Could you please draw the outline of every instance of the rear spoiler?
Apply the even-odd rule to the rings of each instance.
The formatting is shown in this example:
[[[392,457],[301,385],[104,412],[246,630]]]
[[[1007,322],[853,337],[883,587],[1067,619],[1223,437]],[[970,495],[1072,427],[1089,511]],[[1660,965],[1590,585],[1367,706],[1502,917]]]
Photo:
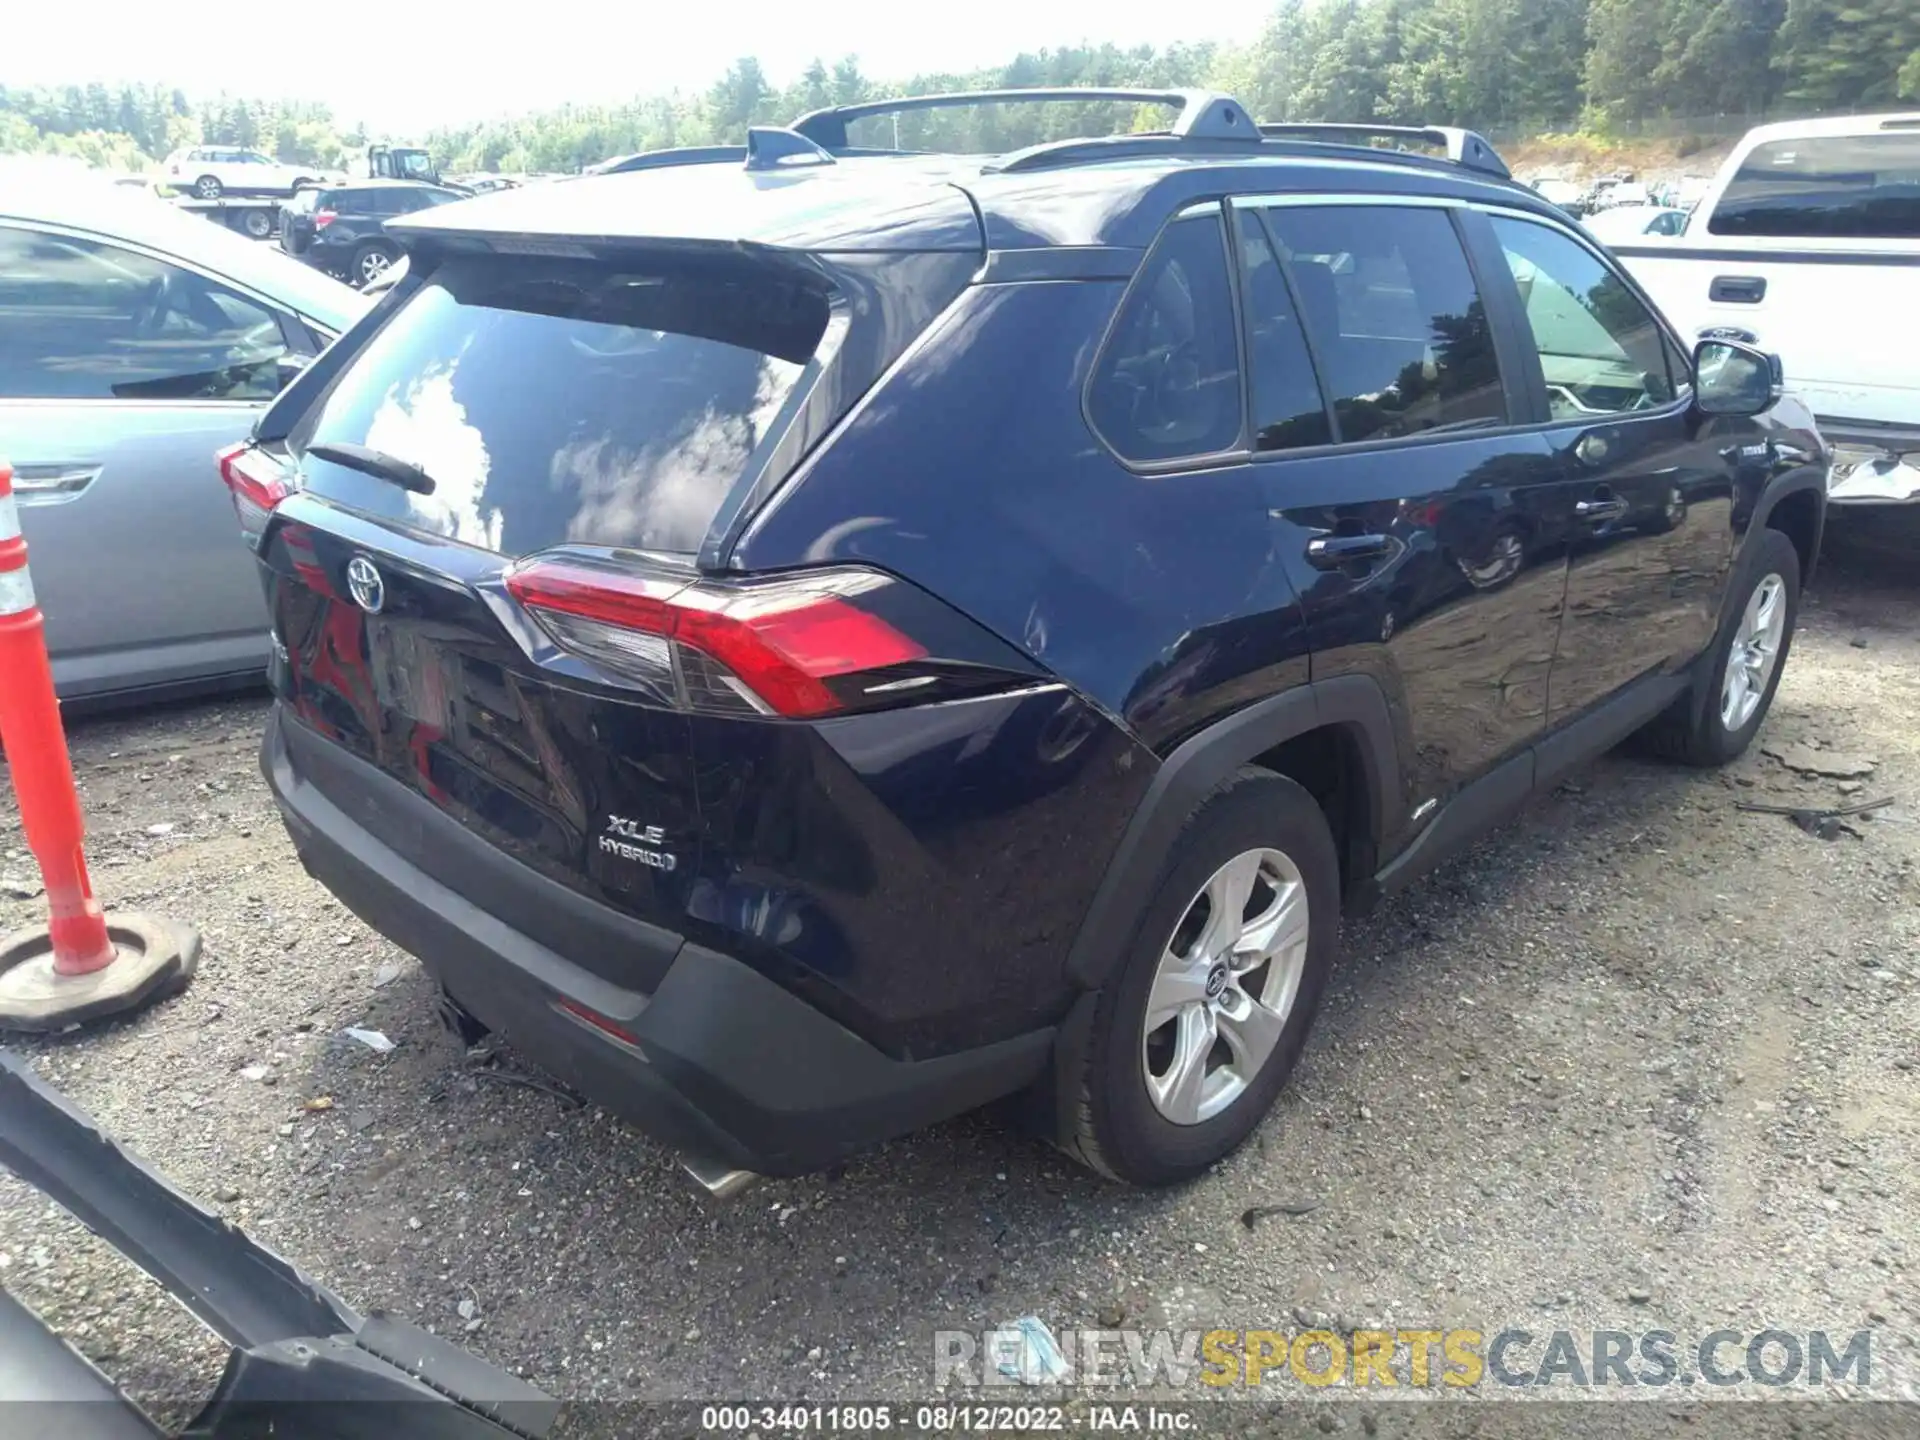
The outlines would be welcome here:
[[[121,1147],[14,1055],[0,1049],[0,1164],[56,1202],[151,1277],[233,1349],[214,1395],[183,1434],[193,1440],[253,1440],[258,1437],[386,1440],[395,1434],[434,1440],[544,1440],[561,1406],[537,1389],[413,1325],[377,1313],[363,1317],[285,1261],[179,1191]],[[68,1347],[12,1296],[0,1289],[0,1412],[12,1401],[47,1403],[66,1440],[134,1440],[161,1434],[152,1421],[89,1362]]]

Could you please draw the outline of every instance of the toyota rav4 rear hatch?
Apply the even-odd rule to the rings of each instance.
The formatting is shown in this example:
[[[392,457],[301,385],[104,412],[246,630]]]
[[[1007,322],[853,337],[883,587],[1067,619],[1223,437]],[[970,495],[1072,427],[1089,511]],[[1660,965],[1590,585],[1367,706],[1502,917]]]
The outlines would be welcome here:
[[[383,806],[319,740],[322,736],[528,866],[640,919],[680,930],[699,876],[700,833],[694,726],[810,717],[892,703],[885,686],[910,679],[911,698],[967,691],[971,669],[941,670],[952,619],[931,599],[879,573],[844,570],[752,578],[721,574],[726,533],[965,282],[977,255],[811,255],[726,247],[585,244],[416,253],[416,271],[291,418],[275,407],[254,446],[223,457],[223,473],[268,575],[276,639],[275,686],[312,761],[303,777],[419,868],[530,936],[621,984],[648,989],[662,960],[616,944],[587,945],[523,898],[474,893],[476,877],[398,802]]]

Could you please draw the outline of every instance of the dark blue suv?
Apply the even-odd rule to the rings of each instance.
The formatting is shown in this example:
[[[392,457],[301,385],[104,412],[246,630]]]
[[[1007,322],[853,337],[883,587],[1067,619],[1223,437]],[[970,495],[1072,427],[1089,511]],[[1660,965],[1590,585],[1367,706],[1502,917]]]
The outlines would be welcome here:
[[[823,1167],[867,1145],[1005,1096],[1070,1153],[1127,1182],[1171,1183],[1218,1161],[1257,1126],[1298,1057],[1336,952],[1340,917],[1405,884],[1591,757],[1633,734],[1687,764],[1723,763],[1751,742],[1777,684],[1824,522],[1824,446],[1767,355],[1724,338],[1688,345],[1609,258],[1468,132],[1257,126],[1226,96],[1125,94],[1176,112],[1170,129],[969,158],[884,150],[891,114],[1022,96],[926,97],[819,113],[730,149],[640,156],[626,171],[493,195],[397,221],[411,258],[405,279],[287,390],[224,473],[269,584],[277,655],[264,767],[307,868],[370,923],[421,958],[458,1010],[679,1151],[711,1185]],[[1379,145],[1437,142],[1445,158]]]

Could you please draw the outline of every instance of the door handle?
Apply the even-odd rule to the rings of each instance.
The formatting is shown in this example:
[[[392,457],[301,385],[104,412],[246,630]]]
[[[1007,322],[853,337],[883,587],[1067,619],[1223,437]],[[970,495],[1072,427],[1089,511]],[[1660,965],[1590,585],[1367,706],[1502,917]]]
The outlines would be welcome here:
[[[21,505],[50,505],[73,499],[97,479],[103,467],[99,464],[79,463],[16,463],[13,468],[12,489]]]
[[[1767,281],[1764,277],[1744,276],[1717,276],[1710,282],[1709,297],[1711,302],[1755,304],[1763,301],[1767,288]]]
[[[1390,537],[1382,534],[1336,534],[1313,537],[1306,546],[1306,556],[1310,564],[1320,569],[1334,570],[1354,562],[1376,559],[1387,555],[1393,546]]]
[[[1576,518],[1589,523],[1604,523],[1620,519],[1628,513],[1629,506],[1625,500],[1614,497],[1578,501],[1574,507]]]

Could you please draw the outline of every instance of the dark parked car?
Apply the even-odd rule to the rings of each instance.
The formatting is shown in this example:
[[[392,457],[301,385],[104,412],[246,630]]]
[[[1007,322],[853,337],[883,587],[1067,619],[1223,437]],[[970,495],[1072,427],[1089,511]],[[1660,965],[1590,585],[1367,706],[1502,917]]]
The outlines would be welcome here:
[[[1764,353],[1720,340],[1689,350],[1603,251],[1466,132],[1423,131],[1447,159],[1370,147],[1376,129],[1260,127],[1227,96],[1126,95],[1178,110],[1169,133],[1054,143],[988,160],[872,154],[864,122],[952,97],[823,111],[729,151],[490,197],[406,221],[409,273],[271,409],[238,471],[277,629],[265,770],[305,865],[374,926],[421,957],[464,1014],[680,1150],[706,1180],[815,1169],[884,1138],[1005,1096],[1070,1153],[1128,1182],[1171,1183],[1218,1161],[1257,1126],[1295,1063],[1336,954],[1340,917],[1409,881],[1631,733],[1687,764],[1721,764],[1750,744],[1777,685],[1823,525],[1824,448]]]
[[[362,287],[379,278],[402,253],[402,246],[386,233],[389,221],[465,197],[461,193],[441,186],[408,181],[367,180],[337,188],[300,190],[282,209],[281,246],[289,254]]]

